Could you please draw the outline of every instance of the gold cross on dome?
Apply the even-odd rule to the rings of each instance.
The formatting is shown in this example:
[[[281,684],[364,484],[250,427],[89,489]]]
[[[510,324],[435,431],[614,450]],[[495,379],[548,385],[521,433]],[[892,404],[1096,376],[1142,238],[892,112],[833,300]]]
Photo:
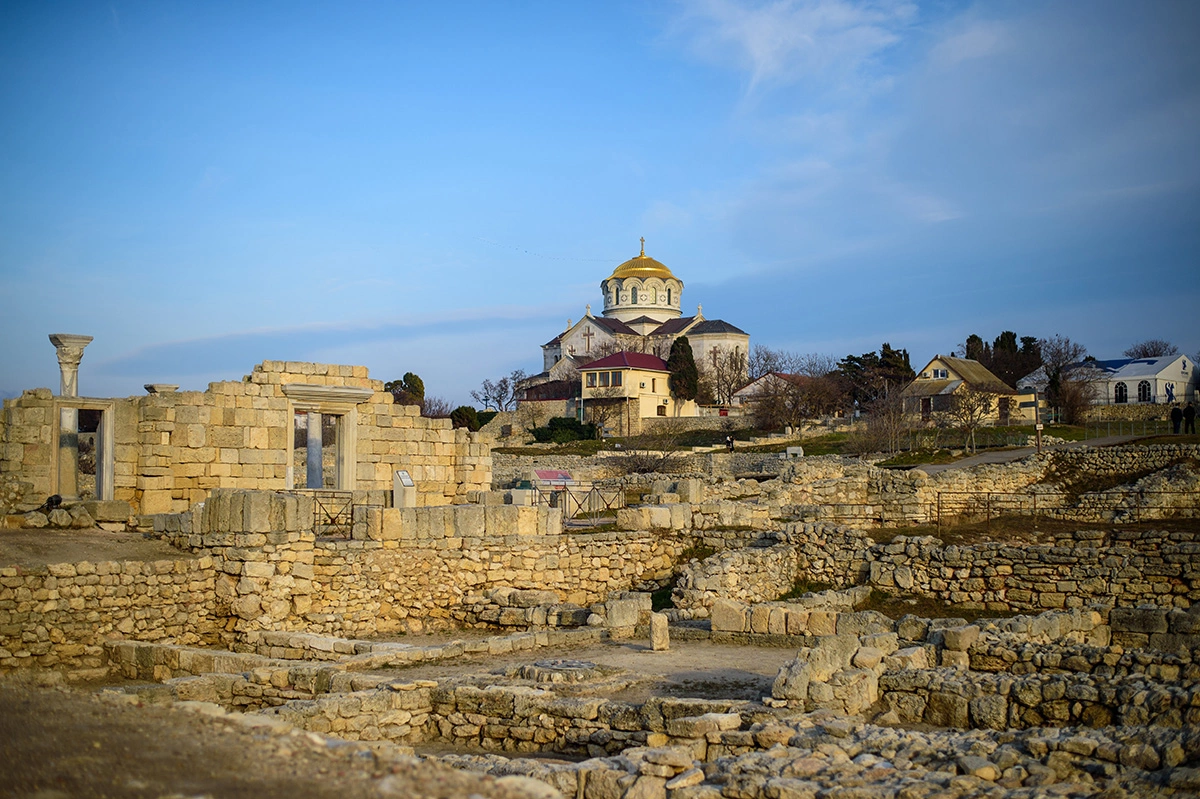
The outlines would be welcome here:
[[[641,248],[640,257],[644,257],[644,245],[645,239],[646,238],[642,237],[640,238]]]

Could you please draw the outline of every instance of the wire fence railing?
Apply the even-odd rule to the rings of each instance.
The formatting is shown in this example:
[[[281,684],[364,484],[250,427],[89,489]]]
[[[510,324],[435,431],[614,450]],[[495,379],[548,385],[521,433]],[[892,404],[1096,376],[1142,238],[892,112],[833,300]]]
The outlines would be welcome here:
[[[1160,419],[1150,420],[1101,420],[1086,422],[1085,427],[1085,438],[1090,439],[1116,436],[1137,435],[1164,435],[1172,432],[1172,426],[1170,420]]]
[[[626,495],[622,489],[604,489],[593,486],[588,488],[555,485],[555,486],[534,486],[534,504],[563,509],[564,518],[573,518],[584,516],[604,515],[626,507]]]

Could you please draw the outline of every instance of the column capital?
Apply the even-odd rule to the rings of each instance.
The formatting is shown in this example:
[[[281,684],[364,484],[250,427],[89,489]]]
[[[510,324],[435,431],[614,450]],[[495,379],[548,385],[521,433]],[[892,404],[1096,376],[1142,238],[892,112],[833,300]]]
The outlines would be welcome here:
[[[81,360],[84,348],[93,340],[92,336],[58,333],[49,335],[49,339],[56,348],[60,364],[65,362],[77,365]]]
[[[93,336],[59,333],[49,334],[49,339],[56,348],[57,358],[60,366],[61,380],[60,395],[65,396],[77,396],[77,381],[78,367],[83,355],[84,348],[93,340]]]

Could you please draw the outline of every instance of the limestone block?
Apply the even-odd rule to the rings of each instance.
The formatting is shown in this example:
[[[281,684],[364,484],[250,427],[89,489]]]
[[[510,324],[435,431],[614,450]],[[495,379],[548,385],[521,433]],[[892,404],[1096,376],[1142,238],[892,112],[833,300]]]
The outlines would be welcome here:
[[[641,507],[618,509],[616,523],[618,528],[622,530],[646,530],[650,528],[649,519],[649,512],[647,508],[643,506]]]
[[[95,522],[85,509],[79,505],[70,510],[71,522],[71,527],[78,529],[88,529],[94,526]]]
[[[850,613],[836,613],[836,630],[838,635],[864,635],[891,632],[894,624],[891,619],[876,611],[863,611]]]
[[[748,608],[745,604],[727,599],[718,599],[712,604],[711,615],[711,627],[712,631],[731,632],[744,632],[749,630]]]
[[[930,665],[928,650],[922,646],[915,646],[897,650],[885,660],[888,670],[914,669],[919,670],[929,669]]]
[[[808,622],[808,634],[816,636],[831,636],[837,633],[836,627],[837,613],[828,611],[821,611],[815,610],[810,612]]]
[[[1167,610],[1162,608],[1136,607],[1138,608],[1114,608],[1110,611],[1109,623],[1114,633],[1122,633],[1127,632],[1148,634],[1153,633],[1164,633],[1168,631]]]
[[[969,706],[967,698],[948,692],[937,691],[930,694],[924,713],[924,721],[935,726],[965,728],[969,722]]]
[[[659,613],[652,613],[650,619],[650,635],[651,649],[654,651],[665,651],[669,649],[669,629],[668,618],[665,614]]]
[[[802,656],[790,661],[781,668],[773,684],[772,691],[772,698],[784,700],[803,701],[808,698],[809,686],[811,679],[811,668],[807,661],[807,652]]]
[[[750,614],[750,632],[758,634],[764,634],[768,633],[771,608],[766,605],[758,604],[751,607]]]
[[[854,655],[860,647],[857,636],[847,635],[819,636],[815,646],[809,650],[809,661],[811,668],[811,680],[818,682],[825,682],[836,673],[850,667]]]
[[[976,728],[1002,730],[1007,727],[1008,709],[1008,703],[1006,697],[996,694],[988,694],[974,698],[969,701],[969,715],[972,726]]]
[[[965,653],[978,638],[980,633],[980,627],[973,625],[966,625],[942,630],[943,641],[946,649]]]
[[[637,625],[640,613],[639,602],[634,599],[617,599],[607,601],[605,605],[607,620],[607,626],[615,628],[632,627]]]
[[[672,525],[671,518],[671,508],[663,506],[651,506],[647,509],[649,513],[648,520],[650,529],[670,529]]]
[[[121,500],[90,500],[81,503],[80,507],[87,511],[93,520],[100,522],[127,522],[132,514],[129,503]]]

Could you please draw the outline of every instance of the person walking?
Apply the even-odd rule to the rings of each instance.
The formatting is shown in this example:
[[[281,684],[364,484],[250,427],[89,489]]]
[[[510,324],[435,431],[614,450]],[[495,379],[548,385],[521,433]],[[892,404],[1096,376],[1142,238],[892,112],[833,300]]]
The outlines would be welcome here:
[[[1191,402],[1188,402],[1185,408],[1182,412],[1184,423],[1184,433],[1196,434],[1195,419],[1196,415],[1196,411]]]
[[[727,435],[726,440],[727,449],[730,453],[734,453],[734,440],[732,435]]]
[[[1172,425],[1174,434],[1179,434],[1184,414],[1176,402],[1170,413],[1170,418]]]

